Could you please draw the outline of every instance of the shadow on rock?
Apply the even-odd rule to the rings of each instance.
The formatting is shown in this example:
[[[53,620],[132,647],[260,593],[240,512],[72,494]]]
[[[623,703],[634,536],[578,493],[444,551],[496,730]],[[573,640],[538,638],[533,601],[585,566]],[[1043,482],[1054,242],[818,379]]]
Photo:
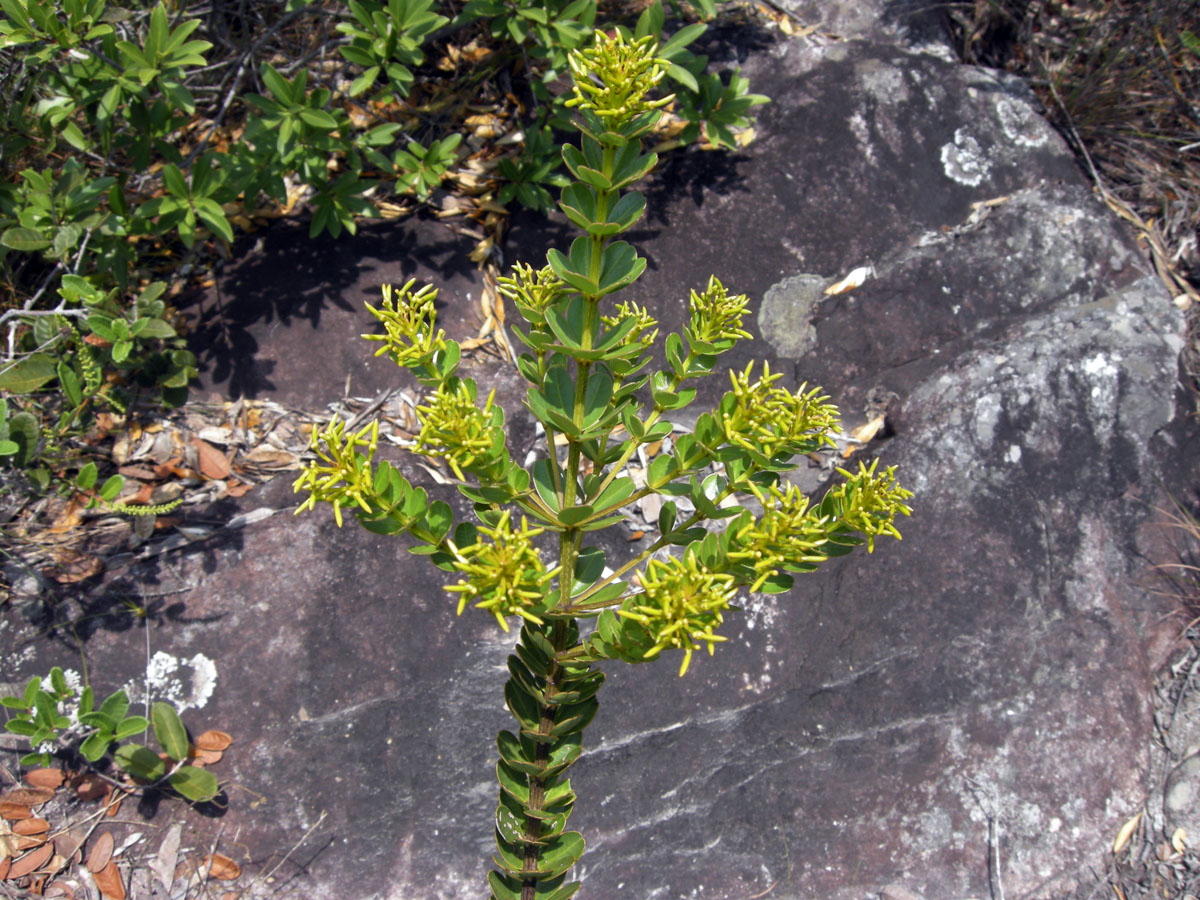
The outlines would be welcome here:
[[[323,312],[332,307],[347,311],[356,308],[346,296],[370,270],[398,267],[405,277],[418,274],[418,263],[437,272],[443,279],[474,272],[461,242],[446,230],[444,240],[427,240],[430,229],[392,222],[373,223],[359,228],[357,235],[308,237],[307,223],[276,222],[258,235],[242,238],[235,249],[235,258],[215,284],[188,310],[200,320],[190,336],[190,347],[198,357],[204,383],[227,385],[228,395],[252,398],[279,388],[272,377],[274,365],[259,359],[260,344],[254,328],[290,328],[306,322],[313,332],[321,326]],[[417,220],[433,220],[429,214],[420,213]]]

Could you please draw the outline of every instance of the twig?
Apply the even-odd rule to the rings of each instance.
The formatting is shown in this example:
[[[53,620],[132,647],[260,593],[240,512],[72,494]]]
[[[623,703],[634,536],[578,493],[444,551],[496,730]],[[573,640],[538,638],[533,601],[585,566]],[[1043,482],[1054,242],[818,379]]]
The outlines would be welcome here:
[[[992,900],[1004,900],[1000,862],[999,845],[1000,839],[998,819],[995,812],[995,797],[981,798],[984,791],[974,779],[966,777],[965,782],[987,820],[988,831],[987,835],[989,893]]]
[[[252,896],[255,890],[274,875],[290,857],[312,834],[323,822],[327,815],[327,811],[322,811],[318,819],[293,846],[276,865],[257,879],[248,892]]]

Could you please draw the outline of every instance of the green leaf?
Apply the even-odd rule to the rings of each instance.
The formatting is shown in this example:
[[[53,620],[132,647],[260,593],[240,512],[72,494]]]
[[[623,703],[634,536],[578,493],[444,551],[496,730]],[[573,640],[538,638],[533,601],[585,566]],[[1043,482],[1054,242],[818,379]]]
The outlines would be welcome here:
[[[585,849],[584,840],[578,832],[566,832],[549,840],[542,848],[538,861],[538,872],[543,877],[550,877],[564,873],[580,859]]]
[[[57,371],[59,383],[68,401],[72,406],[77,407],[81,405],[83,400],[82,386],[78,376],[66,360],[58,362]]]
[[[113,740],[111,732],[101,730],[91,735],[80,744],[80,753],[90,762],[96,762],[103,757]]]
[[[186,799],[195,802],[203,802],[213,799],[219,792],[219,785],[217,779],[212,773],[200,768],[188,765],[180,768],[169,776],[168,783],[173,789]]]
[[[184,200],[190,196],[190,192],[180,169],[172,164],[168,164],[163,167],[162,172],[163,183],[169,194]]]
[[[118,690],[106,698],[101,705],[98,712],[110,719],[114,730],[119,722],[125,718],[130,704],[127,696],[124,690]]]
[[[264,63],[261,72],[262,80],[278,102],[286,106],[290,106],[294,104],[292,96],[292,85],[272,66],[268,63]]]
[[[123,476],[118,474],[112,476],[104,483],[100,489],[99,494],[102,500],[109,502],[113,501],[120,493],[124,487],[125,481]],[[128,706],[127,700],[125,705]]]
[[[571,527],[576,525],[590,517],[594,512],[594,508],[590,505],[585,504],[571,507],[561,510],[558,514],[558,521],[566,527]]]
[[[149,729],[151,724],[147,719],[141,716],[130,716],[121,721],[114,733],[114,740],[123,740],[137,734],[142,733]]]
[[[128,773],[135,778],[152,783],[159,781],[167,772],[167,765],[158,755],[145,746],[131,743],[119,747],[114,754],[114,759],[117,764]]]
[[[12,455],[14,463],[21,468],[27,467],[35,458],[40,435],[40,429],[37,418],[29,412],[20,412],[10,418],[8,424],[8,439],[17,445],[17,451]]]
[[[555,464],[548,458],[540,458],[535,461],[532,467],[531,472],[535,489],[538,495],[548,508],[557,513],[560,508],[560,501],[554,487],[553,471],[551,466]]]
[[[299,114],[300,118],[310,126],[329,131],[334,130],[339,126],[333,116],[323,110],[311,109],[301,109]]]
[[[187,759],[188,739],[186,730],[174,706],[165,702],[157,702],[152,706],[151,720],[156,738],[163,749],[176,762]]]
[[[25,227],[14,227],[6,230],[0,236],[0,243],[11,249],[26,252],[31,252],[47,248],[53,242],[34,229]]]

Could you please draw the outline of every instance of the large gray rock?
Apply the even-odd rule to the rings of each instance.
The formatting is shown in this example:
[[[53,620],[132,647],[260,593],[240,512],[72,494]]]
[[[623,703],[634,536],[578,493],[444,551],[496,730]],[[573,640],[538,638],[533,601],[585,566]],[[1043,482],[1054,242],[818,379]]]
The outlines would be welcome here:
[[[1063,145],[1014,82],[891,43],[852,41],[816,47],[797,39],[746,59],[755,89],[774,97],[758,121],[759,140],[737,158],[692,152],[668,162],[649,187],[649,220],[634,238],[651,265],[632,293],[672,328],[710,271],[757,300],[759,340],[737,349],[731,368],[761,356],[796,379],[822,383],[854,424],[886,406],[888,438],[870,447],[917,492],[902,541],[828,565],[788,596],[751,602],[727,625],[731,641],[679,680],[670,666],[613,667],[573,782],[581,798],[574,822],[590,843],[581,868],[587,898],[907,897],[1062,896],[1140,801],[1150,722],[1149,685],[1168,638],[1161,603],[1140,582],[1172,405],[1181,321],[1122,227],[1092,195]],[[436,573],[393,541],[334,526],[329,515],[287,516],[288,486],[278,481],[242,500],[282,510],[229,541],[130,578],[128,590],[183,586],[178,619],[152,628],[148,642],[202,675],[215,662],[211,697],[187,718],[238,738],[219,772],[231,782],[222,827],[258,866],[269,867],[325,812],[322,824],[276,875],[293,894],[317,900],[452,900],[480,896],[491,838],[493,733],[506,723],[500,693],[510,641],[483,615],[456,619]],[[323,278],[303,240],[242,261],[224,283],[224,315],[244,319],[245,335],[209,380],[312,405],[341,394],[356,335],[371,321],[355,309],[387,277],[437,274],[411,251],[446,240],[428,223],[403,223],[317,252],[340,260],[332,283],[304,286],[274,255],[285,252]],[[84,644],[95,680],[119,684],[141,670],[144,635],[101,627]],[[532,432],[511,369],[480,363],[473,374],[496,388],[511,414],[513,455],[523,454]],[[472,274],[458,269],[440,298],[452,335],[473,333]],[[535,261],[569,232],[530,218],[515,224],[508,252]],[[875,270],[858,290],[827,297],[822,289],[861,265]],[[42,643],[11,672],[44,671],[57,651]],[[361,368],[355,384],[382,386],[383,370]],[[294,296],[310,297],[301,319],[284,309]]]

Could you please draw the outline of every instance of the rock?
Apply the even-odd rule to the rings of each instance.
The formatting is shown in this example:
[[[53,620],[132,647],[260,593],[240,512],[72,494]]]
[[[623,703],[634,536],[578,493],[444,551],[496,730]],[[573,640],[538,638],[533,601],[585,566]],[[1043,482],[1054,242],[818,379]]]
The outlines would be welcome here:
[[[722,363],[736,369],[761,356],[793,380],[823,384],[853,424],[887,410],[884,437],[866,448],[918,492],[901,542],[830,564],[784,597],[751,600],[728,624],[729,643],[678,680],[671,666],[613,667],[572,783],[581,798],[573,821],[590,845],[579,871],[590,898],[905,897],[945,900],[987,896],[996,836],[1005,893],[1030,899],[1065,895],[1139,804],[1151,730],[1150,681],[1172,637],[1165,600],[1148,593],[1141,575],[1158,548],[1149,525],[1166,459],[1188,439],[1172,404],[1182,321],[1123,227],[1093,195],[1066,149],[1017,82],[907,47],[883,17],[857,31],[871,40],[781,42],[742,61],[755,89],[775,98],[758,120],[759,140],[738,156],[692,152],[671,158],[647,187],[648,219],[631,238],[651,264],[629,298],[646,303],[667,329],[677,329],[710,271],[759,302],[758,340],[744,343]],[[172,611],[143,626],[114,612],[78,625],[99,691],[140,678],[147,642],[176,661],[211,660],[210,693],[184,716],[195,732],[218,727],[236,739],[215,771],[229,786],[221,833],[236,836],[267,869],[321,821],[275,876],[313,900],[449,900],[480,895],[492,839],[494,732],[507,724],[500,694],[510,642],[485,615],[455,619],[438,573],[398,544],[318,515],[265,517],[168,564],[143,563],[115,586],[135,595],[183,586]],[[271,230],[265,256],[241,259],[220,285],[231,338],[207,352],[206,386],[314,407],[341,395],[349,371],[357,393],[390,387],[396,377],[355,336],[371,324],[356,304],[377,298],[378,282],[418,275],[439,283],[442,323],[456,338],[474,333],[478,283],[461,247],[431,220],[366,227],[355,240],[308,242],[298,230]],[[522,459],[534,438],[512,368],[474,361],[472,371],[509,410],[510,451]],[[537,218],[515,218],[507,253],[536,263],[573,233]],[[285,508],[296,501],[280,479],[227,509]],[[13,680],[73,656],[41,642]],[[826,296],[824,289],[862,266],[875,272],[854,290]],[[895,7],[878,2],[828,8],[865,17]],[[725,387],[709,386],[690,412],[702,411]],[[799,473],[816,487],[829,477],[820,469]],[[430,492],[464,508],[446,488],[427,483]]]
[[[1200,755],[1193,755],[1184,760],[1172,769],[1168,776],[1164,789],[1163,806],[1168,832],[1172,832],[1177,828],[1183,828],[1189,836],[1200,835],[1200,777]]]

